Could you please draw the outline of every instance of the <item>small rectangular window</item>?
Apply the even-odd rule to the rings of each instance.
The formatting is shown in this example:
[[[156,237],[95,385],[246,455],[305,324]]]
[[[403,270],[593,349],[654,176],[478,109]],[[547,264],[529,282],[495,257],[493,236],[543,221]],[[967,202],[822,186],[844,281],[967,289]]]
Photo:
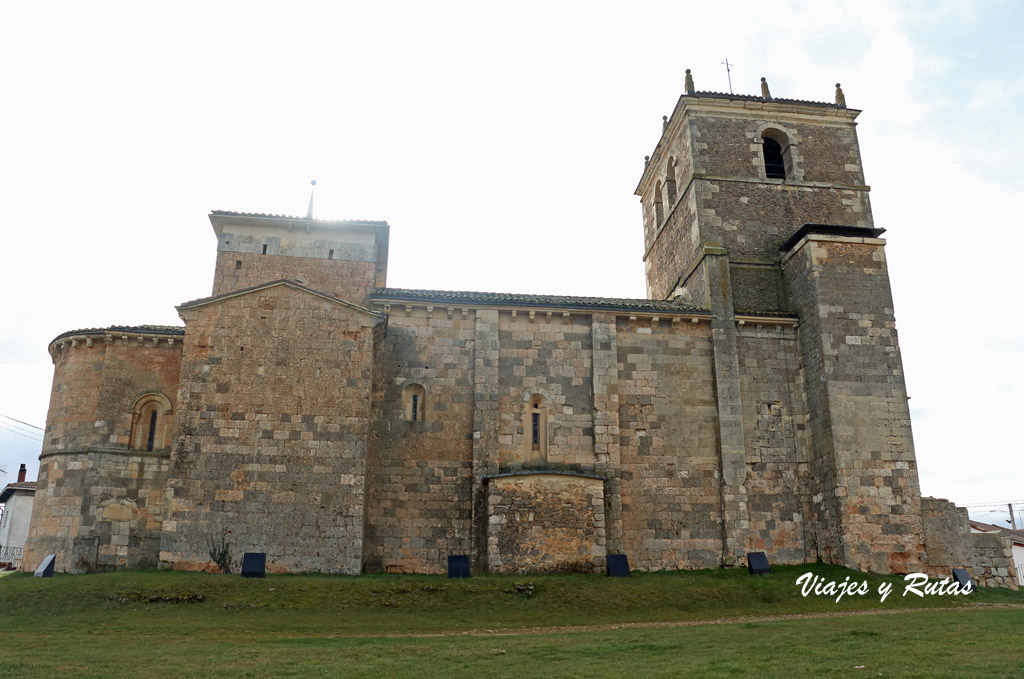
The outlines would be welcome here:
[[[329,259],[333,259],[334,251],[335,250],[331,249],[329,251]]]
[[[240,260],[236,260],[235,269],[237,270],[241,269],[242,265],[242,261]]]
[[[263,244],[262,249],[262,254],[267,254],[267,244]]]

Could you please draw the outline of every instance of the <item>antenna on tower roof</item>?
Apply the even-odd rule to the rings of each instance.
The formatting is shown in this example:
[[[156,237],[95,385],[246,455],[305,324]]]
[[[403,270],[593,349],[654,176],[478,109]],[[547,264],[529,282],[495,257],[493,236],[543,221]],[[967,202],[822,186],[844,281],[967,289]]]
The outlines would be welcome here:
[[[316,183],[315,179],[310,182],[311,188],[312,186],[306,217],[304,218],[312,220],[313,216],[313,201]]]

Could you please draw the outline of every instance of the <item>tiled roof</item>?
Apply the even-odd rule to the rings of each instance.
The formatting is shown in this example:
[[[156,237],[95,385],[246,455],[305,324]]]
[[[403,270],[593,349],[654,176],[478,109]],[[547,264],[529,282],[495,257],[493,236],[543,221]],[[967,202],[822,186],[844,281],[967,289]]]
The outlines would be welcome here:
[[[184,335],[185,330],[184,326],[148,325],[142,325],[138,326],[110,326],[103,328],[91,328],[72,330],[60,334],[51,342],[60,340],[67,337],[78,335],[102,335],[110,333],[139,333],[173,335]]]
[[[14,482],[9,484],[0,491],[0,502],[6,502],[8,498],[18,490],[25,490],[34,491],[36,488],[36,481],[30,482]]]
[[[410,301],[493,306],[497,305],[509,306],[573,308],[601,310],[619,310],[710,313],[705,309],[678,301],[660,300],[525,294],[461,291],[428,290],[389,288],[377,288],[371,296],[374,301]]]
[[[971,528],[982,532],[997,532],[1009,535],[1013,542],[1024,545],[1024,530],[1014,530],[992,524],[970,520],[970,524]]]
[[[329,223],[387,225],[387,221],[373,220],[333,220],[311,219],[308,220],[304,217],[278,214],[260,213],[250,213],[219,210],[212,210],[210,216],[244,217],[251,218],[282,219],[316,222]]]
[[[840,108],[837,104],[833,103],[804,100],[773,97],[769,99],[759,96],[727,93],[708,91],[698,91],[692,94],[687,94],[681,95],[685,98],[712,98],[745,101],[752,101],[768,103],[778,103],[808,105],[818,106],[832,108]]]

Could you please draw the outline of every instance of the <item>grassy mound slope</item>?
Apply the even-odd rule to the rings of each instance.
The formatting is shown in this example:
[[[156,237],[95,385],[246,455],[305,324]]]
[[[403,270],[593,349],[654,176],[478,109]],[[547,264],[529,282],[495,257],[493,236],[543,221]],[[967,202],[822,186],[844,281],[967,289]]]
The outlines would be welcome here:
[[[732,676],[756,666],[764,670],[783,662],[786,670],[761,676],[850,676],[857,664],[883,671],[883,676],[1024,676],[1024,658],[1015,633],[1024,623],[1024,609],[986,606],[978,604],[1024,604],[1024,593],[981,590],[969,596],[903,596],[903,578],[868,576],[832,566],[777,567],[772,575],[754,577],[739,570],[641,574],[625,580],[583,575],[487,576],[452,581],[440,576],[272,576],[258,581],[220,575],[150,571],[55,577],[44,581],[20,573],[0,579],[0,607],[5,625],[0,676],[121,677],[456,676],[468,671],[493,677],[520,676]],[[826,581],[868,581],[868,595],[843,597],[802,596],[795,579],[809,570]],[[892,612],[910,608],[931,609],[916,613],[781,620],[756,618],[795,614],[831,614],[857,611]],[[675,628],[657,627],[658,623],[712,621],[745,618],[734,624]],[[894,587],[886,602],[879,602],[878,585],[888,582]],[[608,628],[620,624],[654,624],[650,627]]]

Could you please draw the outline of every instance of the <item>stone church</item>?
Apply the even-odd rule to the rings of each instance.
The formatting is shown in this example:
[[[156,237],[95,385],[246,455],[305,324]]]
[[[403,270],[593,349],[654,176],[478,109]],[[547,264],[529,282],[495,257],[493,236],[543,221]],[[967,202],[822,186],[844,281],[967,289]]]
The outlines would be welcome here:
[[[839,89],[834,104],[754,96],[695,91],[688,82],[635,188],[642,204],[647,300],[387,288],[389,225],[378,221],[340,221],[216,211],[209,217],[218,242],[212,295],[176,307],[185,326],[112,327],[65,332],[50,343],[55,372],[25,568],[55,552],[58,570],[77,572],[121,567],[214,570],[213,547],[228,546],[236,563],[244,552],[265,552],[271,572],[444,572],[448,555],[469,555],[475,572],[601,571],[607,554],[625,554],[636,570],[693,569],[743,564],[747,551],[765,551],[772,563],[830,562],[870,572],[947,572],[950,565],[974,565],[976,579],[999,578],[996,561],[964,564],[961,511],[946,501],[921,498],[882,234],[873,221],[855,127],[858,111],[847,107]]]

